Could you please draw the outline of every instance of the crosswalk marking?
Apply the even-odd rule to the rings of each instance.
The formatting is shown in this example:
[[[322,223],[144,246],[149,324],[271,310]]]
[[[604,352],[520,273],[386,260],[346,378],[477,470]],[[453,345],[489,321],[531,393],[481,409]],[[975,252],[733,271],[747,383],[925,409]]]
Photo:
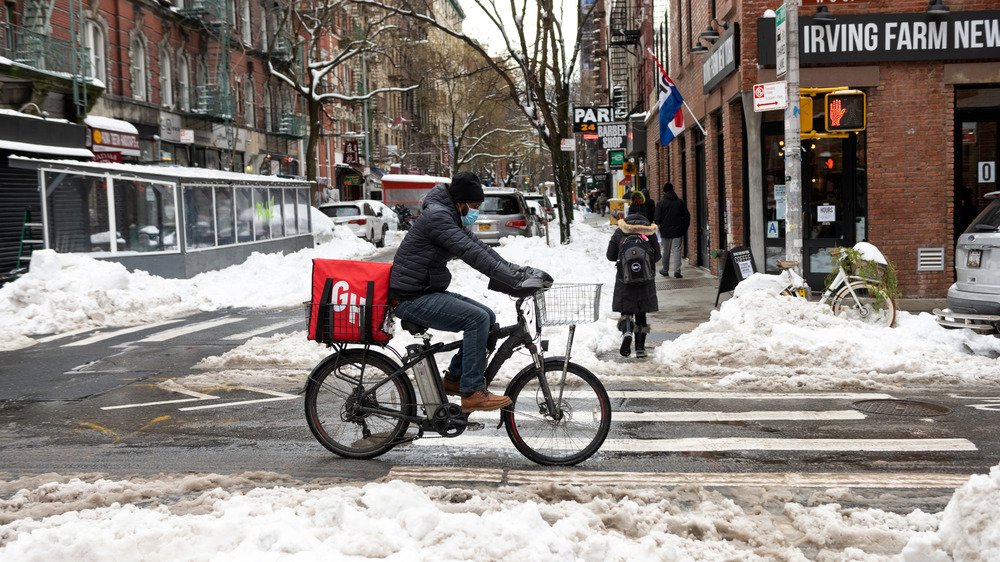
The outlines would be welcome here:
[[[615,472],[576,470],[543,471],[535,470],[512,470],[458,467],[394,466],[388,473],[390,479],[424,482],[483,482],[514,485],[545,484],[551,483],[568,485],[629,486],[639,487],[696,485],[701,486],[778,486],[804,488],[827,488],[840,487],[863,488],[937,488],[950,489],[962,486],[970,478],[968,474],[916,473],[800,473],[790,472],[768,473],[695,473],[661,472]]]
[[[864,414],[856,410],[842,410],[838,411],[771,411],[725,412],[672,411],[660,412],[612,412],[612,422],[719,422],[775,420],[786,421],[803,421],[856,420],[867,419]]]
[[[868,452],[975,451],[977,446],[965,439],[806,439],[784,438],[700,438],[654,439],[631,438],[627,439],[607,439],[601,447],[602,452],[709,452],[732,451],[843,451]],[[510,449],[514,447],[505,435],[471,435],[467,433],[455,439],[426,439],[414,441],[412,445],[419,447],[462,447],[482,449]]]
[[[219,403],[202,406],[195,406],[179,408],[179,411],[189,411],[218,408],[249,404],[298,399],[297,395],[288,394],[271,390],[238,386],[231,389],[245,390],[255,392],[271,395],[272,398],[259,399]]]
[[[874,399],[892,399],[893,395],[878,393],[843,393],[837,392],[823,393],[733,392],[672,391],[628,390],[607,390],[609,397],[613,399],[673,399],[696,400],[851,400]],[[590,392],[581,394],[570,391],[570,397],[594,396]]]
[[[192,324],[164,331],[140,340],[142,342],[160,342],[196,332],[209,329],[228,324],[247,320],[243,317],[226,317],[218,319]]]
[[[144,330],[151,329],[181,321],[182,319],[173,319],[150,324],[139,325],[103,333],[97,334],[91,337],[65,344],[61,347],[83,346],[88,345],[116,337]]]
[[[260,334],[281,329],[290,325],[297,324],[303,321],[297,319],[291,319],[267,326],[221,338],[223,340],[247,340]]]

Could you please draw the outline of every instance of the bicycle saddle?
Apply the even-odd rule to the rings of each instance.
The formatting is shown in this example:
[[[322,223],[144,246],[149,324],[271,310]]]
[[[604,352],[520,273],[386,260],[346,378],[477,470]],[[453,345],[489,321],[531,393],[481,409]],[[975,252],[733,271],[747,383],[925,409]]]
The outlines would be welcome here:
[[[406,320],[401,320],[401,327],[408,332],[415,336],[420,335],[427,331],[428,327]]]

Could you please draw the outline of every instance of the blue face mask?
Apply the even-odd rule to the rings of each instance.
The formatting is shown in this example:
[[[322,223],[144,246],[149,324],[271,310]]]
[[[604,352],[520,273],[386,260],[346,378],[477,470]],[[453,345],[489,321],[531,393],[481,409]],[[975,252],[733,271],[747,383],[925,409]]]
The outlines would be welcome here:
[[[462,217],[462,222],[464,226],[471,226],[478,219],[479,215],[479,210],[470,208],[467,214]]]

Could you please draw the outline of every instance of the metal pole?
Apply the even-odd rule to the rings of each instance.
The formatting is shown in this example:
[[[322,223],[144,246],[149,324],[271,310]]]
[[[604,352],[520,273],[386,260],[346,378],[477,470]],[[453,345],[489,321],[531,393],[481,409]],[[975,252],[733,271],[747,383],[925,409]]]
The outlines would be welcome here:
[[[366,96],[364,101],[363,110],[364,143],[366,160],[366,165],[369,169],[373,168],[374,159],[371,153],[371,143],[369,142],[371,133],[369,125],[369,105],[370,101],[367,96],[368,94],[367,69],[366,61],[367,57],[367,53],[362,53],[361,57],[363,93]],[[369,182],[366,177],[362,186],[362,197],[368,200],[370,192]]]
[[[801,154],[799,64],[798,29],[798,0],[784,0],[787,41],[786,45],[787,61],[786,79],[788,88],[787,107],[785,111],[784,127],[785,143],[786,223],[786,260],[799,261],[798,272],[802,272],[802,249],[803,245],[802,218]]]

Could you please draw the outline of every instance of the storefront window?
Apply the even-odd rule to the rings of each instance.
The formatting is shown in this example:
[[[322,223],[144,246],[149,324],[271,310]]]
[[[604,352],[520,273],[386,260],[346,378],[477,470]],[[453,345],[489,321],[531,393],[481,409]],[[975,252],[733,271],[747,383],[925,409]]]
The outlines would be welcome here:
[[[103,177],[69,174],[62,172],[48,171],[44,173],[50,242],[51,248],[60,253],[81,252],[105,252],[111,250],[111,240],[107,193]]]
[[[237,242],[242,243],[254,241],[254,219],[255,211],[253,203],[253,192],[252,188],[237,187],[235,191],[237,226]]]
[[[297,208],[298,230],[299,234],[307,234],[311,232],[311,226],[310,203],[309,199],[310,195],[308,187],[301,189],[297,189]]]
[[[257,240],[263,240],[271,238],[270,227],[270,210],[271,202],[268,196],[268,188],[254,188],[253,193],[254,210],[253,219],[255,238]]]
[[[285,209],[283,204],[284,198],[284,189],[269,189],[269,210],[271,234],[272,238],[279,238],[285,236],[284,229],[284,214]]]
[[[233,188],[226,186],[215,187],[216,219],[218,242],[219,246],[236,243],[233,193]]]
[[[170,184],[152,183],[139,180],[114,179],[114,190],[115,222],[119,238],[123,241],[119,250],[142,252],[161,251],[176,251],[178,247],[176,217],[174,211],[174,186]]]
[[[184,203],[186,242],[185,246],[188,250],[215,246],[215,225],[214,221],[212,188],[207,186],[184,187]]]

